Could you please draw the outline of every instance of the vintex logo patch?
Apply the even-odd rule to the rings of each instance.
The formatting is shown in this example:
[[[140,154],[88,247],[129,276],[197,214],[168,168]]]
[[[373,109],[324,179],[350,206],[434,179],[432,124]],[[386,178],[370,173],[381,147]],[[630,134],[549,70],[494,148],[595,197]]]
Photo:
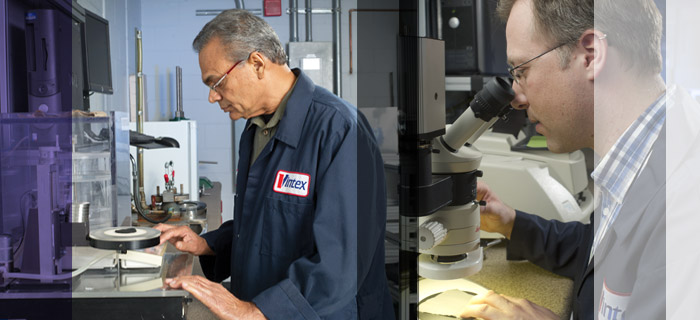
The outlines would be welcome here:
[[[292,195],[304,197],[308,196],[309,192],[310,182],[310,176],[304,173],[290,172],[279,170],[276,175],[275,182],[273,188],[275,192]]]
[[[608,288],[606,281],[604,278],[598,313],[598,319],[605,320],[625,320],[626,311],[630,298],[630,293],[622,293],[614,291]]]

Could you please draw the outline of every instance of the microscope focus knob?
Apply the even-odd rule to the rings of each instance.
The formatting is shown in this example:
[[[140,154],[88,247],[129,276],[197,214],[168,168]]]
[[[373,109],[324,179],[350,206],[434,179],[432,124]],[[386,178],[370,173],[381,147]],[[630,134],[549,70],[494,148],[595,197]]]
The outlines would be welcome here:
[[[447,233],[447,229],[438,221],[429,221],[422,224],[419,229],[419,250],[429,250],[440,244],[445,238]]]

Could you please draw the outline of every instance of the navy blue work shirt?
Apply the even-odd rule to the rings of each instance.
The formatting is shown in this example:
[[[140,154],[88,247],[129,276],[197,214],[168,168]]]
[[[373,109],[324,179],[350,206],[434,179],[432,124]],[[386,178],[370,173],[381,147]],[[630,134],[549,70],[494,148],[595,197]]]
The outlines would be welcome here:
[[[255,128],[247,126],[240,139],[237,185],[233,220],[225,222],[220,228],[202,236],[216,255],[199,257],[204,273],[210,280],[221,281],[230,276],[232,293],[241,300],[253,301],[268,319],[393,319],[394,315],[384,269],[384,236],[386,216],[385,184],[382,159],[371,129],[363,115],[353,106],[317,85],[299,70],[295,69],[298,80],[292,92],[277,131],[249,169]]]

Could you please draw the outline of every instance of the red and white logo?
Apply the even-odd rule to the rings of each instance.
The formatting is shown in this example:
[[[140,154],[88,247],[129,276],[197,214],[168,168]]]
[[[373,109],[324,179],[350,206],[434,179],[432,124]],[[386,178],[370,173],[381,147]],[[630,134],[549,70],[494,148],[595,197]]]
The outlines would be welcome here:
[[[308,196],[309,192],[310,184],[310,176],[304,173],[290,172],[279,170],[276,175],[274,184],[273,189],[275,192],[292,195],[304,197]]]
[[[624,320],[626,311],[630,298],[630,293],[625,293],[617,292],[609,288],[604,278],[602,291],[601,293],[600,304],[598,312],[598,319],[605,320]]]

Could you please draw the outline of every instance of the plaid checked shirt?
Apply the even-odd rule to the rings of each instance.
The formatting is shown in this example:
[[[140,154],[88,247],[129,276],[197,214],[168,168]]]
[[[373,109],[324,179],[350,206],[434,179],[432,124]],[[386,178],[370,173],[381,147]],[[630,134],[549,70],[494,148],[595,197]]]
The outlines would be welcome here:
[[[666,100],[666,94],[662,94],[651,106],[647,108],[621,136],[615,144],[595,168],[591,175],[595,185],[596,210],[601,210],[601,218],[596,230],[589,259],[589,263],[592,260],[597,247],[617,217],[626,194],[630,186],[645,165],[649,157],[652,145],[656,140],[665,120]]]

